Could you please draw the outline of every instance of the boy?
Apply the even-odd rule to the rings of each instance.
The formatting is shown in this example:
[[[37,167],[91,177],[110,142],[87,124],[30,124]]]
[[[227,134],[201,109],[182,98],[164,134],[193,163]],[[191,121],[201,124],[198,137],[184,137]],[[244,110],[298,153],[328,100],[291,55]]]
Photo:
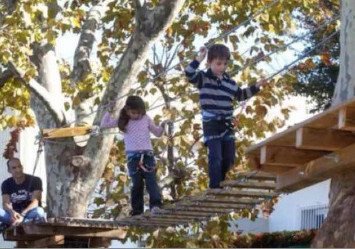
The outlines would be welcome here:
[[[227,172],[234,163],[235,151],[235,139],[234,132],[232,128],[233,110],[233,100],[244,101],[259,92],[261,86],[265,84],[265,79],[253,86],[242,89],[238,87],[225,71],[227,68],[230,57],[230,52],[228,48],[221,44],[215,44],[208,49],[207,63],[209,67],[207,71],[196,71],[199,65],[203,60],[207,53],[207,48],[203,47],[200,50],[198,55],[195,60],[191,62],[185,70],[185,73],[190,83],[199,89],[199,98],[202,111],[204,143],[208,148],[208,166],[210,182],[209,185],[210,188],[220,188],[220,182],[224,181]]]

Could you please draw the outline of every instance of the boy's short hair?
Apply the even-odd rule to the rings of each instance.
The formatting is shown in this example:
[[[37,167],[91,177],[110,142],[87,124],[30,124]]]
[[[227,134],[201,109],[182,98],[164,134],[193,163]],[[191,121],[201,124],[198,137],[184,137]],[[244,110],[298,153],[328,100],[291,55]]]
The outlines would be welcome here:
[[[229,48],[222,44],[213,44],[208,50],[208,52],[207,61],[210,62],[214,59],[224,59],[229,60],[230,58],[230,53]]]

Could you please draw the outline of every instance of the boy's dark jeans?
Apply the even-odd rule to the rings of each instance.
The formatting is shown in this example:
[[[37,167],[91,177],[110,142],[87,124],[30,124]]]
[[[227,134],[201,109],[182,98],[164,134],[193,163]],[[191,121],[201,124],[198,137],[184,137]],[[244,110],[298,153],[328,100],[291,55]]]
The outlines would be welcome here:
[[[227,173],[234,163],[235,155],[235,143],[234,139],[230,139],[223,141],[222,137],[217,139],[213,139],[206,142],[208,149],[208,165],[210,182],[209,185],[210,188],[220,188],[220,183],[225,180],[226,173]]]
[[[156,180],[156,170],[149,172],[145,172],[141,169],[140,169],[138,165],[140,160],[139,154],[137,157],[130,158],[128,163],[128,167],[129,175],[132,180],[131,197],[132,215],[137,215],[143,213],[144,209],[144,180],[150,199],[150,209],[156,206],[162,207],[160,190]],[[155,167],[155,162],[153,154],[145,154],[144,159],[144,165],[147,169],[151,169]]]

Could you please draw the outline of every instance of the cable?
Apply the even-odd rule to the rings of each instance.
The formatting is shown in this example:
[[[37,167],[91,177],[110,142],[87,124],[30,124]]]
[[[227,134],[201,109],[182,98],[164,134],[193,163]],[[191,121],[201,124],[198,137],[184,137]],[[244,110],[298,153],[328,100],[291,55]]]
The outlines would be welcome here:
[[[112,104],[112,102],[116,102],[121,99],[131,94],[135,91],[146,86],[148,83],[153,82],[158,78],[164,75],[165,75],[171,70],[175,68],[179,65],[188,60],[184,59],[177,64],[160,73],[157,75],[152,79],[147,82],[143,83],[139,86],[133,89],[132,89],[127,93],[118,97],[113,100],[112,100],[107,104],[99,106],[97,109],[83,116],[83,117],[87,117],[97,112],[102,109],[106,108]],[[244,25],[248,23],[252,20],[258,16],[264,11],[270,8],[277,3],[281,1],[280,0],[276,0],[271,3],[260,9],[254,14],[250,17],[242,22],[238,25],[231,29],[223,33],[219,36],[215,38],[210,42],[206,44],[206,48],[211,46],[218,40],[225,37],[234,32]],[[74,121],[68,123],[63,126],[57,128],[69,127],[67,126],[69,126],[78,122],[79,121],[74,120]]]
[[[292,65],[303,59],[307,56],[313,51],[320,46],[324,44],[338,33],[339,33],[339,31],[335,31],[328,36],[318,43],[313,47],[311,49],[307,49],[303,54],[293,61],[285,66],[281,69],[267,77],[264,81],[268,81],[277,75],[284,71],[289,69]],[[172,123],[180,122],[181,121],[190,117],[185,117],[177,120],[172,121]],[[50,143],[64,144],[68,144],[68,142],[62,142],[62,143],[55,141],[51,141]],[[84,139],[86,140],[78,141],[76,142],[78,143],[85,142],[89,140],[90,139]],[[105,133],[99,132],[98,136],[99,135],[105,135]],[[106,133],[109,134],[118,134],[118,132],[113,132],[111,133]],[[248,100],[244,101],[246,102],[250,101]],[[47,143],[50,140],[46,140]]]

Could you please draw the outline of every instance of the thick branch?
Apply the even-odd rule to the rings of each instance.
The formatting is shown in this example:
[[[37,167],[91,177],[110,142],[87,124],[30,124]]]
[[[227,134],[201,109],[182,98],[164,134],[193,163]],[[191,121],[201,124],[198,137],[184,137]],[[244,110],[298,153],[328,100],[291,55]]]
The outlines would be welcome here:
[[[101,20],[104,14],[108,9],[107,5],[110,1],[105,1],[95,6],[88,12],[86,20],[83,26],[81,34],[78,45],[75,52],[74,61],[74,65],[72,75],[72,82],[75,86],[77,82],[85,77],[87,73],[91,72],[90,61],[90,55],[92,51],[93,45],[95,41],[95,32],[98,28],[101,22]]]
[[[31,92],[44,104],[55,120],[57,125],[59,126],[65,123],[65,116],[63,110],[56,105],[53,101],[53,96],[42,86],[36,81],[32,79],[28,82],[25,81],[24,77],[24,73],[17,69],[15,65],[10,61],[8,64],[9,69],[17,76],[26,87],[28,87]]]

